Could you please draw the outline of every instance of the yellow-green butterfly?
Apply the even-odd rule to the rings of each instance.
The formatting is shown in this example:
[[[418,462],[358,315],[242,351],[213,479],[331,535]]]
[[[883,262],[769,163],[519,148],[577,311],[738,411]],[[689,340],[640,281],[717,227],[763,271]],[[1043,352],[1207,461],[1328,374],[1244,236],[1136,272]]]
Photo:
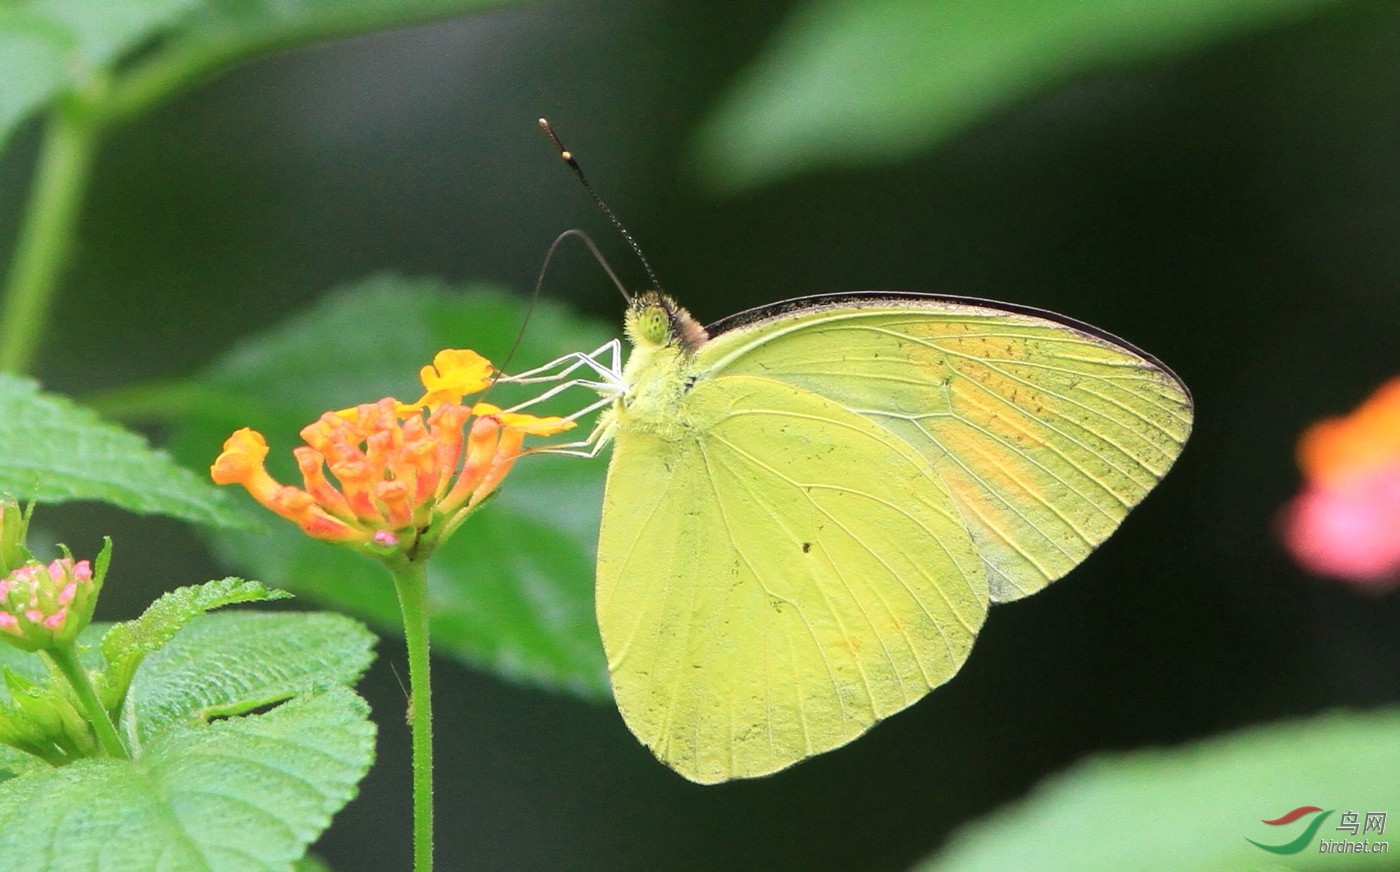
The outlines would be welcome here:
[[[668,297],[648,292],[631,301],[625,324],[633,349],[623,371],[625,390],[605,413],[597,435],[613,441],[599,546],[596,610],[617,703],[629,728],[659,759],[690,780],[705,783],[765,775],[849,742],[955,675],[965,660],[990,603],[1026,597],[1068,572],[1108,536],[1174,463],[1191,428],[1191,401],[1185,386],[1161,363],[1110,335],[1056,315],[998,303],[909,293],[816,296],[753,309],[704,329]]]

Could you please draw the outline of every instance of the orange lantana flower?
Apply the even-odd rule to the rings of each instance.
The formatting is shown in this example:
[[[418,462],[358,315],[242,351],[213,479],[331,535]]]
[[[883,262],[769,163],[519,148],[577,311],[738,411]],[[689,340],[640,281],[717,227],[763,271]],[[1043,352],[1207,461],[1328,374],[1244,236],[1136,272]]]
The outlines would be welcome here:
[[[391,397],[323,415],[300,431],[306,445],[293,449],[305,487],[280,484],[264,469],[268,446],[262,434],[245,427],[231,435],[210,471],[216,484],[242,484],[259,503],[300,526],[311,537],[353,545],[381,557],[400,554],[413,558],[425,556],[495,491],[518,458],[532,452],[524,447],[524,437],[553,435],[575,426],[570,420],[504,411],[488,403],[462,404],[463,395],[479,393],[489,386],[494,370],[489,361],[470,350],[446,350],[420,373],[426,392],[417,403],[403,403]]]

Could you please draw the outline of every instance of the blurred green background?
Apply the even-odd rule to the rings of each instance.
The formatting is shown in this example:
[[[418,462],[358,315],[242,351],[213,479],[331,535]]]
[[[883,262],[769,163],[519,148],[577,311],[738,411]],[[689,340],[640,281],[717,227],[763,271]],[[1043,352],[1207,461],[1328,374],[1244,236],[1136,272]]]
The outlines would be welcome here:
[[[55,322],[35,370],[48,389],[79,395],[199,369],[230,343],[303,308],[335,286],[384,270],[530,288],[548,243],[564,228],[586,228],[634,287],[645,277],[534,126],[547,115],[649,255],[667,289],[706,322],[759,303],[830,290],[908,289],[986,297],[1054,310],[1114,332],[1166,361],[1194,391],[1198,425],[1179,465],[1101,550],[1043,594],[994,609],[967,665],[951,683],[850,746],[769,779],[701,789],[653,762],[610,707],[517,686],[442,659],[435,674],[441,869],[906,869],[968,823],[1092,752],[1181,742],[1283,717],[1400,701],[1400,595],[1372,596],[1302,574],[1275,539],[1276,514],[1298,485],[1292,445],[1307,422],[1348,409],[1400,366],[1400,7],[1391,2],[1297,4],[1300,13],[1186,47],[1109,55],[1056,77],[933,142],[881,137],[869,116],[811,129],[812,138],[878,139],[877,145],[763,181],[733,158],[707,162],[699,144],[750,139],[713,121],[810,11],[803,3],[582,2],[534,4],[302,48],[249,61],[120,128],[101,151]],[[388,639],[363,689],[380,723],[379,763],[316,849],[339,871],[407,868],[410,831],[402,646]],[[127,618],[164,589],[222,574],[192,531],[178,523],[84,505],[46,508],[38,523],[81,552],[110,532],[119,547],[99,618]],[[544,294],[612,322],[621,316],[618,295],[580,246],[568,247],[548,274]],[[0,159],[0,258],[12,244],[40,130],[30,122]],[[1241,820],[1279,814],[1310,798],[1261,795]],[[851,77],[882,56],[879,42],[852,58]],[[368,330],[364,343],[394,343]]]

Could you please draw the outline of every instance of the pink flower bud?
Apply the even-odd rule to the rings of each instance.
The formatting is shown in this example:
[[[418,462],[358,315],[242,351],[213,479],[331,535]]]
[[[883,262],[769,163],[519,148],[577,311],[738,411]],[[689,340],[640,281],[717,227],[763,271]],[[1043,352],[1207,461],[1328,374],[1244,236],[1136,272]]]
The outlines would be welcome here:
[[[94,579],[90,562],[63,557],[46,565],[33,561],[12,570],[0,583],[0,630],[11,643],[30,651],[71,644],[90,619],[100,581]]]

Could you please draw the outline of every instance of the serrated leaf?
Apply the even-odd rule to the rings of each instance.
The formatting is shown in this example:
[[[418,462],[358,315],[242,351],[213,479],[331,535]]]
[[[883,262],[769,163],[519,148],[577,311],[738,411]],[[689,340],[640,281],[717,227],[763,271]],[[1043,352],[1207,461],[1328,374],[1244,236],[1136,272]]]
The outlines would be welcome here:
[[[135,512],[162,514],[201,524],[244,528],[255,525],[223,492],[172,461],[166,453],[152,449],[143,437],[99,419],[93,412],[61,396],[40,391],[33,381],[0,374],[0,494],[45,503],[97,499]]]
[[[287,872],[351,797],[373,758],[374,731],[365,702],[344,688],[291,700],[270,712],[169,732],[135,760],[87,759],[59,769],[32,770],[0,784],[0,854],[8,868],[54,870],[102,869],[106,872],[181,870],[220,872]]]
[[[160,596],[136,619],[114,625],[103,638],[102,651],[109,663],[132,652],[151,653],[166,644],[189,622],[211,610],[232,604],[281,599],[287,596],[285,592],[269,589],[259,582],[230,577],[197,585],[181,587]]]
[[[1291,21],[1333,4],[1335,0],[918,0],[816,0],[798,9],[758,60],[739,79],[700,128],[693,145],[703,177],[720,188],[750,187],[814,167],[872,163],[900,159],[944,140],[1021,101],[1086,75],[1184,53],[1216,40]]]
[[[430,608],[435,649],[517,680],[598,696],[607,694],[605,667],[592,609],[593,560],[605,469],[602,460],[538,456],[521,459],[493,501],[472,517],[430,561]],[[283,482],[298,481],[289,451],[300,442],[296,432],[323,412],[390,395],[405,397],[418,394],[417,370],[443,347],[472,347],[500,365],[524,319],[524,306],[506,294],[481,287],[465,293],[438,282],[378,276],[337,294],[302,316],[229,352],[202,381],[210,396],[219,398],[174,434],[172,449],[190,464],[208,465],[229,433],[244,425],[265,433],[272,448],[268,469]],[[362,616],[383,631],[397,633],[402,625],[391,582],[381,565],[346,550],[307,539],[292,525],[272,520],[267,535],[216,535],[217,552],[239,570]],[[591,351],[613,335],[607,327],[571,315],[555,304],[539,304],[510,370],[521,371],[572,351]],[[540,414],[567,412],[597,398],[580,388]],[[503,406],[522,396],[519,388],[501,389],[489,398]],[[586,434],[591,423],[585,420],[576,432]]]
[[[185,627],[172,642],[145,660],[131,687],[129,714],[144,742],[178,724],[190,724],[218,717],[245,713],[301,693],[355,683],[372,662],[375,637],[358,621],[333,613],[271,613],[247,611],[206,616]]]
[[[142,662],[131,686],[122,722],[128,733],[135,732],[139,740],[146,743],[176,725],[188,725],[248,711],[287,699],[295,694],[354,684],[372,661],[375,638],[359,621],[332,613],[234,611],[197,618]],[[45,682],[51,674],[37,655],[0,644],[0,671],[8,670],[33,683]],[[100,672],[107,664],[101,653],[103,637],[116,625],[93,623],[81,633],[79,649],[85,667]],[[49,765],[34,756],[0,744],[0,782],[5,776]],[[0,706],[12,701],[8,687],[0,681]]]
[[[1037,788],[1030,797],[960,831],[940,854],[918,868],[919,872],[972,872],[1026,869],[1048,872],[1130,868],[1139,872],[1220,872],[1263,869],[1395,868],[1393,854],[1333,854],[1319,851],[1316,840],[1299,853],[1277,856],[1246,841],[1280,846],[1301,834],[1305,821],[1289,827],[1263,825],[1304,804],[1339,810],[1390,812],[1400,807],[1400,710],[1365,713],[1334,712],[1312,719],[1255,728],[1179,748],[1108,755],[1083,763]],[[1357,840],[1352,834],[1329,831],[1325,838]]]
[[[233,578],[227,578],[198,585],[182,587],[162,595],[135,620],[114,625],[102,639],[101,648],[108,667],[102,684],[110,705],[114,706],[123,699],[136,669],[145,656],[162,648],[185,626],[208,611],[228,605],[285,598],[290,595],[278,590],[270,590],[259,582]]]

